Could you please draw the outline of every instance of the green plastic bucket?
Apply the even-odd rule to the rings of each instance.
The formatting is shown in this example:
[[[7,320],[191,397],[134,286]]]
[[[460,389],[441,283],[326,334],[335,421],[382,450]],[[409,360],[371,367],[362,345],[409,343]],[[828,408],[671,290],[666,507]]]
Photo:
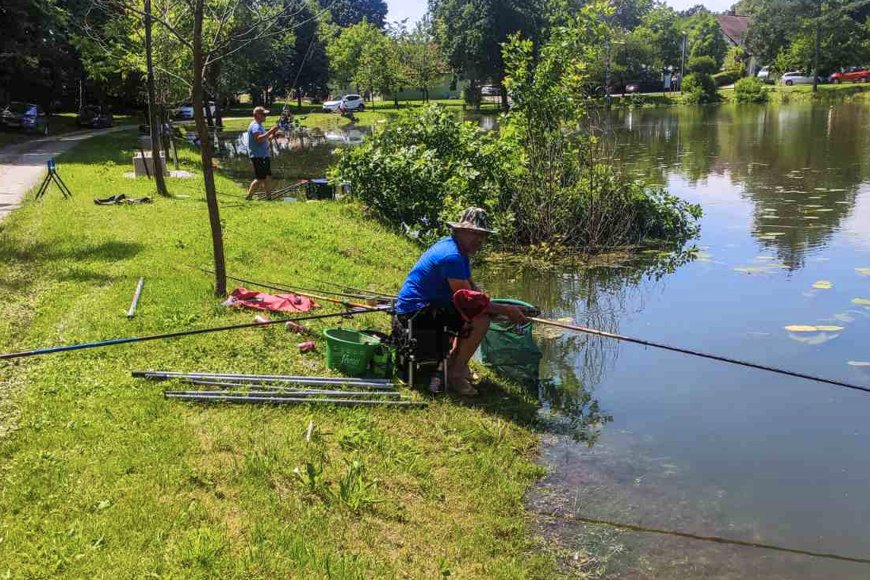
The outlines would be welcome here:
[[[350,376],[361,377],[367,374],[372,357],[381,342],[378,338],[352,330],[342,329],[328,329],[323,332],[326,339],[326,363],[328,368],[338,371]]]

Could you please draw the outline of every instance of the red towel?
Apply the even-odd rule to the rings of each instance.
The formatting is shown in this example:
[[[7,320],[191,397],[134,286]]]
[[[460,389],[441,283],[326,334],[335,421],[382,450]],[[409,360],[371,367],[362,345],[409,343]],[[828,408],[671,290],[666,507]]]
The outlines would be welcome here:
[[[311,299],[293,294],[274,295],[252,291],[242,288],[236,288],[225,305],[274,312],[306,312],[319,306]]]
[[[466,321],[470,321],[484,313],[490,305],[490,298],[485,294],[477,291],[466,289],[460,289],[454,293],[452,300],[454,306]]]

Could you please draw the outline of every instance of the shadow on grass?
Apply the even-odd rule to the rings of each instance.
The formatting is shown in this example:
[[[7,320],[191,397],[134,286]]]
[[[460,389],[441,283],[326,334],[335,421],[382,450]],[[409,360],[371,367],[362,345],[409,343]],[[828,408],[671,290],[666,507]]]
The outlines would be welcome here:
[[[509,384],[499,377],[483,377],[476,386],[480,394],[473,398],[466,398],[450,395],[454,403],[470,407],[476,407],[491,415],[510,421],[525,428],[533,429],[539,406],[537,401],[531,392],[517,385]]]
[[[97,244],[91,244],[85,243],[73,246],[75,240],[69,239],[64,246],[42,242],[35,242],[25,245],[14,245],[11,240],[0,240],[0,263],[20,262],[35,263],[78,261],[91,261],[114,262],[128,259],[134,257],[144,248],[143,244],[117,241],[107,241]],[[4,230],[0,225],[0,236]]]

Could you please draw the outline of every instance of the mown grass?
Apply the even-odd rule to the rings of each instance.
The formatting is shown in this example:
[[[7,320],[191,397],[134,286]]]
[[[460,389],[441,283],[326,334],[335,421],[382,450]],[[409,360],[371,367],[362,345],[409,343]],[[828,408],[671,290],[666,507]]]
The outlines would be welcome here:
[[[553,563],[530,536],[521,502],[525,490],[542,472],[535,462],[534,401],[522,392],[490,380],[477,401],[437,400],[421,411],[316,407],[200,406],[163,400],[163,385],[130,378],[136,368],[325,374],[319,330],[335,323],[312,324],[319,352],[301,355],[295,346],[302,339],[276,326],[90,350],[0,363],[0,525],[0,576],[16,578],[149,576],[247,578],[301,577],[552,577]],[[135,196],[152,194],[149,181],[124,178],[136,141],[132,132],[98,136],[59,159],[60,172],[77,197],[67,202],[53,189],[40,203],[29,201],[0,226],[0,351],[250,321],[254,314],[224,308],[212,293],[211,280],[191,267],[211,265],[208,221],[199,180],[168,179],[176,199],[156,198],[154,205],[95,207],[90,198],[120,193]],[[335,203],[243,203],[243,189],[222,175],[217,182],[222,208],[229,270],[241,276],[311,285],[313,278],[341,281],[353,286],[394,290],[420,250],[365,218],[358,206]],[[147,279],[136,318],[129,320],[124,315],[139,276]],[[386,317],[370,315],[341,323],[354,327],[386,327]],[[185,149],[181,159],[187,170],[197,170],[196,153]],[[304,440],[309,421],[315,425],[310,443]]]

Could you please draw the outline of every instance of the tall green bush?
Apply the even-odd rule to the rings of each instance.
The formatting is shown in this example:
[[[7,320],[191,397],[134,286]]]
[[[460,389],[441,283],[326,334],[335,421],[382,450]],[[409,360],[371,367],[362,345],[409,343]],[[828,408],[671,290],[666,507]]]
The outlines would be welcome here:
[[[683,80],[681,89],[683,101],[689,104],[703,104],[712,103],[718,101],[718,95],[715,82],[709,74],[697,73],[688,74]]]
[[[715,60],[709,56],[694,56],[687,61],[686,68],[692,73],[698,73],[711,75],[717,72],[718,68]]]
[[[734,88],[734,92],[736,101],[742,103],[761,103],[767,101],[767,92],[761,80],[756,77],[746,77],[737,81]]]
[[[475,205],[488,209],[499,232],[496,242],[516,248],[539,245],[590,250],[637,243],[650,238],[680,243],[696,233],[700,209],[658,189],[650,189],[623,172],[610,148],[595,133],[587,115],[583,86],[589,82],[586,64],[595,61],[598,49],[609,33],[604,16],[612,14],[613,8],[604,1],[596,1],[571,14],[566,25],[552,29],[549,42],[539,47],[515,34],[504,44],[503,57],[507,73],[505,84],[513,101],[510,112],[502,117],[499,133],[484,133],[472,124],[460,122],[437,106],[408,113],[377,132],[361,146],[342,152],[331,178],[350,183],[351,195],[362,201],[376,216],[426,241],[445,231],[444,222],[455,217],[464,206]]]
[[[512,157],[505,144],[497,139],[494,133],[486,133],[473,124],[459,121],[441,107],[431,106],[420,111],[408,112],[375,133],[360,146],[342,150],[331,174],[333,180],[351,184],[351,196],[360,200],[376,215],[388,223],[401,228],[410,235],[428,241],[442,232],[444,221],[455,219],[462,208],[472,205],[488,209],[497,217],[495,210],[507,181],[508,167]]]

